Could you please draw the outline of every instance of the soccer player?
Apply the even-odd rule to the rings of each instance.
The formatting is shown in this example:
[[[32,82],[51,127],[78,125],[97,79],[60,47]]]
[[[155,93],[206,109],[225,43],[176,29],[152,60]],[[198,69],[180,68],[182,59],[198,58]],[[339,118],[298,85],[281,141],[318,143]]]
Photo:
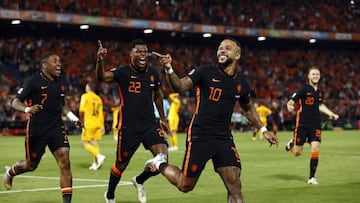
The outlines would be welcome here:
[[[105,131],[104,124],[103,103],[101,98],[94,92],[96,87],[94,83],[87,83],[85,89],[85,93],[81,95],[79,110],[80,119],[83,124],[84,122],[84,127],[82,130],[81,138],[83,146],[87,152],[88,152],[93,156],[93,160],[89,170],[95,170],[99,169],[102,165],[106,157],[100,153],[100,148],[99,144]]]
[[[270,109],[261,103],[260,104],[256,103],[254,103],[254,107],[255,107],[263,126],[267,127],[267,121],[268,123],[267,117],[272,113],[271,109]],[[255,141],[258,130],[257,128],[254,128],[253,133],[252,140]],[[263,135],[261,133],[260,135],[260,139],[263,139]]]
[[[26,160],[21,160],[11,166],[5,166],[4,177],[4,185],[6,189],[11,189],[12,183],[14,177],[23,173],[35,170],[38,166],[42,157],[45,152],[45,148],[47,145],[55,158],[60,170],[60,186],[63,198],[63,203],[70,203],[72,196],[72,175],[70,167],[69,152],[69,142],[62,119],[62,113],[65,113],[70,120],[81,126],[79,118],[72,113],[65,104],[65,94],[67,90],[67,85],[65,78],[62,74],[62,70],[60,57],[56,54],[52,53],[48,53],[43,56],[41,60],[41,71],[37,73],[30,78],[26,80],[22,87],[18,91],[16,97],[12,103],[12,107],[19,111],[27,113],[29,118],[27,126],[25,144]],[[25,106],[24,101],[26,100],[28,106]]]
[[[178,127],[180,120],[179,116],[179,112],[181,105],[181,101],[178,93],[171,93],[170,95],[169,93],[169,98],[170,102],[171,102],[169,111],[168,120],[170,131],[171,148],[170,146],[168,149],[170,151],[174,151],[178,150],[178,137],[177,135]]]
[[[245,115],[254,126],[260,129],[264,136],[269,141],[270,146],[274,144],[278,145],[278,141],[277,137],[272,135],[262,124],[250,99],[250,86],[243,76],[235,70],[238,62],[241,56],[241,51],[240,44],[234,39],[229,38],[222,41],[219,46],[217,52],[218,63],[215,65],[204,65],[190,71],[187,76],[180,79],[174,71],[171,65],[172,59],[169,54],[164,55],[154,52],[152,53],[159,56],[160,62],[165,68],[166,76],[171,86],[175,92],[183,92],[196,87],[196,108],[187,133],[186,150],[181,168],[166,163],[165,155],[159,154],[145,163],[146,167],[153,171],[159,170],[167,180],[183,192],[189,192],[194,188],[208,160],[211,159],[214,165],[214,169],[221,177],[227,190],[227,198],[228,202],[244,203],[240,178],[241,168],[240,157],[238,153],[229,127],[231,122],[231,117],[236,100],[240,103]]]
[[[323,102],[323,93],[319,90],[320,70],[316,67],[311,67],[309,70],[307,75],[308,83],[304,85],[293,94],[287,103],[287,108],[290,113],[296,109],[296,124],[293,137],[286,145],[285,149],[292,152],[296,156],[300,156],[303,151],[303,146],[305,142],[310,143],[311,152],[310,165],[310,172],[308,184],[318,185],[319,184],[315,176],[318,164],[321,138],[321,131],[320,127],[321,123],[321,112],[327,115],[331,118],[337,120],[339,116],[330,110]]]
[[[112,132],[114,141],[118,142],[118,131],[117,127],[119,114],[119,107],[115,106],[113,107],[111,107],[113,121],[112,122]]]
[[[167,143],[165,137],[165,133],[169,133],[168,125],[164,115],[163,104],[163,94],[160,88],[159,75],[155,69],[148,65],[149,50],[147,44],[142,40],[138,39],[130,42],[130,64],[107,71],[104,70],[104,59],[108,50],[104,48],[99,40],[99,46],[97,54],[96,73],[98,80],[106,82],[117,82],[119,87],[120,107],[120,113],[118,125],[119,133],[117,150],[115,163],[111,169],[107,192],[105,192],[105,199],[107,203],[115,203],[115,190],[122,176],[132,157],[142,142],[145,149],[150,150],[154,156],[157,154],[163,154],[167,157]],[[159,173],[145,170],[139,175],[131,179],[138,192],[138,200],[143,203],[147,201],[143,183],[152,176],[156,175]],[[153,101],[155,103],[160,115],[160,122],[156,121],[154,113]]]

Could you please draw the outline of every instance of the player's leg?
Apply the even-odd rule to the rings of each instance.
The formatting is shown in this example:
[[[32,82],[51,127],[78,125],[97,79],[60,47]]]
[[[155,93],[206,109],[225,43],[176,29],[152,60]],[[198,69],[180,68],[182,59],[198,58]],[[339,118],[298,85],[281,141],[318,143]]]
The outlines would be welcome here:
[[[285,147],[286,151],[291,151],[294,156],[300,156],[303,152],[303,146],[307,138],[307,130],[305,129],[299,128],[295,128],[294,131],[294,135],[286,145]]]
[[[241,192],[242,187],[240,177],[241,171],[239,167],[231,166],[226,166],[228,167],[223,167],[217,168],[217,171],[221,177],[225,185],[228,192],[228,203],[242,203],[244,202],[243,197],[242,190]]]
[[[179,118],[177,117],[176,119],[176,117],[170,120],[169,121],[169,127],[171,132],[170,137],[171,143],[171,147],[169,147],[169,151],[173,151],[178,150],[178,137],[177,133],[179,122]]]
[[[97,135],[98,134],[100,133],[98,129],[86,128],[84,128],[83,127],[81,136],[82,144],[85,150],[92,155],[92,159],[93,161],[90,167],[88,168],[91,170],[96,170],[101,167],[103,162],[105,159],[105,157],[104,156],[100,156],[100,150],[96,142],[94,143],[93,141]],[[102,161],[100,165],[99,162],[98,158]]]
[[[319,158],[320,145],[321,137],[321,130],[317,129],[315,130],[314,130],[313,134],[310,138],[311,157],[310,162],[310,173],[309,177],[308,184],[312,184],[316,185],[319,184],[317,180],[315,178],[315,174],[317,169]]]
[[[224,141],[223,143],[219,143],[219,147],[216,149],[216,152],[212,159],[215,171],[220,175],[226,187],[227,191],[228,199],[227,197],[229,203],[244,203],[243,197],[240,178],[241,170],[241,162],[240,157],[235,146],[234,142],[230,141]]]
[[[96,128],[94,134],[94,138],[91,142],[92,146],[93,144],[94,148],[96,148],[98,153],[95,156],[97,167],[96,169],[99,169],[103,164],[106,157],[102,154],[101,153],[100,144],[99,144],[102,138],[103,132],[104,129],[100,128]]]
[[[3,183],[5,188],[9,190],[12,186],[12,182],[14,177],[21,174],[26,172],[33,171],[37,168],[42,156],[45,152],[45,148],[47,140],[48,139],[41,139],[41,137],[32,136],[30,137],[26,136],[25,142],[26,160],[22,160],[18,161],[14,164],[11,166],[5,166],[3,178]]]
[[[254,127],[253,130],[252,140],[255,141],[256,141],[256,137],[258,130],[258,129]]]
[[[72,192],[72,173],[70,167],[69,151],[69,147],[61,147],[59,148],[53,152],[53,154],[58,164],[60,171],[60,184],[61,190],[63,197],[63,202],[65,203],[69,203],[71,202]]]
[[[183,162],[182,169],[178,167],[168,164],[165,156],[161,153],[149,160],[145,164],[145,168],[154,171],[160,171],[162,175],[166,177],[169,182],[178,188],[181,192],[188,192],[192,190],[195,186],[199,178],[201,173],[210,157],[213,152],[213,146],[209,145],[205,142],[197,142],[195,143],[191,142],[187,142],[187,149],[185,153]],[[190,166],[197,166],[195,168]]]
[[[108,186],[105,196],[106,201],[109,202],[115,202],[115,191],[118,184],[121,178],[123,173],[127,167],[132,157],[138,148],[141,142],[141,137],[137,135],[134,131],[130,131],[129,129],[125,130],[123,129],[119,131],[119,136],[122,139],[118,139],[115,164],[111,167],[109,179]]]

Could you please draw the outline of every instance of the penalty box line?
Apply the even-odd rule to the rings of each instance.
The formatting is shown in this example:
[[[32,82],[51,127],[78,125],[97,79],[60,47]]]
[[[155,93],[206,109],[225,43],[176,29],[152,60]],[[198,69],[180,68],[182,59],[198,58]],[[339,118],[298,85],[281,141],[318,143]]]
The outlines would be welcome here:
[[[60,187],[51,187],[47,188],[42,188],[26,189],[12,190],[0,191],[0,194],[21,193],[24,192],[32,192],[45,191],[60,190]],[[36,179],[55,180],[59,180],[59,177],[54,177],[38,176],[34,176],[21,175],[16,177],[17,178],[23,178]],[[94,185],[86,185],[74,186],[73,184],[73,189],[95,188],[100,187],[106,187],[109,185],[105,184],[98,184]],[[105,183],[109,182],[107,180],[93,179],[73,178],[73,181],[93,182],[97,182]],[[131,185],[132,185],[132,183],[128,181],[120,181],[118,185],[120,186]]]

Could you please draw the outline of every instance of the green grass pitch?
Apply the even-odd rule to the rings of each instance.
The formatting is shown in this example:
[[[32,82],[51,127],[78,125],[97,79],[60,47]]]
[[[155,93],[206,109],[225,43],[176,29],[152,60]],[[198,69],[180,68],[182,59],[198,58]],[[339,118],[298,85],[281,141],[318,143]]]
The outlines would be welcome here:
[[[234,136],[241,159],[243,168],[241,176],[244,196],[247,203],[333,203],[344,202],[351,203],[360,202],[360,131],[323,131],[318,168],[316,175],[320,185],[316,186],[306,184],[309,173],[309,145],[305,145],[303,156],[295,157],[284,150],[284,146],[291,136],[293,132],[280,132],[278,136],[280,140],[279,148],[269,148],[265,140],[251,141],[252,132],[235,133]],[[106,189],[110,168],[114,161],[116,144],[113,140],[111,135],[105,135],[101,145],[102,152],[107,157],[104,165],[99,171],[89,171],[88,168],[92,160],[90,155],[81,147],[80,136],[70,136],[71,150],[70,152],[73,176],[73,203],[104,203],[103,194]],[[0,192],[0,202],[7,203],[46,203],[61,202],[61,194],[59,188],[59,171],[52,155],[47,151],[36,171],[28,173],[15,177],[12,190],[7,191],[1,185]],[[185,194],[180,192],[161,175],[152,178],[145,183],[148,203],[213,203],[226,202],[226,190],[220,178],[213,170],[211,161],[209,161],[194,190]],[[133,203],[137,202],[135,189],[130,183],[131,178],[141,172],[145,161],[151,157],[150,153],[141,146],[133,158],[123,176],[116,192],[116,202]],[[6,137],[0,136],[0,167],[12,164],[16,161],[24,158],[24,137]],[[179,134],[180,150],[169,153],[169,163],[181,166],[183,154],[185,134]]]

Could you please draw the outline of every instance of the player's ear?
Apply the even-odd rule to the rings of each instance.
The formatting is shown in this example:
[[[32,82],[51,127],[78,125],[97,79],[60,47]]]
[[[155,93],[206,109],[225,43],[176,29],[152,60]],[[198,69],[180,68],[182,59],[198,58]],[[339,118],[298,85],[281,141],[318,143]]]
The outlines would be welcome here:
[[[241,57],[241,53],[237,53],[235,57],[236,60],[239,60]]]

